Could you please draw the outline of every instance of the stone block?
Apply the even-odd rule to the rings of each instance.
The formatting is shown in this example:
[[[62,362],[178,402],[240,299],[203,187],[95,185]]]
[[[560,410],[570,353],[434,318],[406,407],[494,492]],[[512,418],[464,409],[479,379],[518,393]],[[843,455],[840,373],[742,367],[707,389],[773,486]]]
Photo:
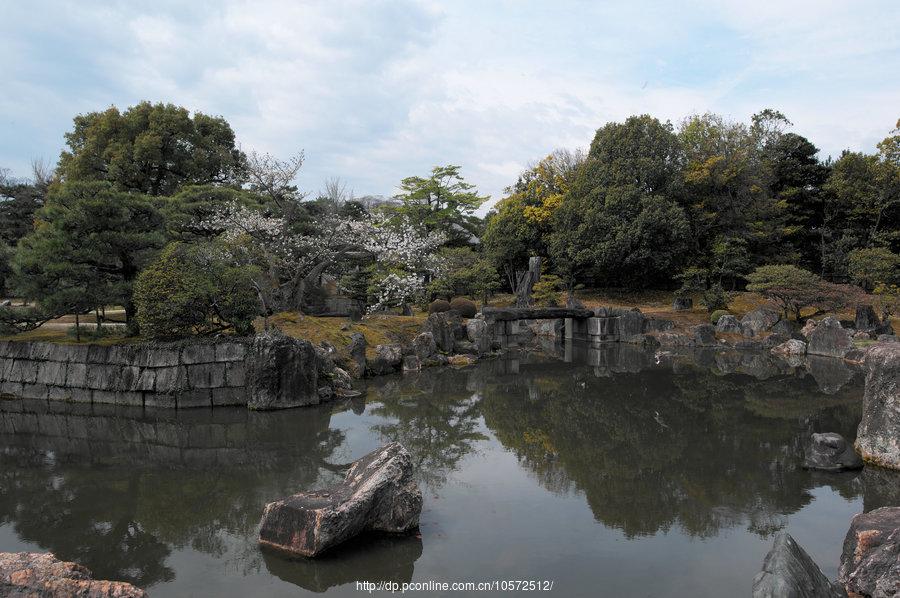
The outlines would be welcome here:
[[[222,362],[242,361],[245,359],[247,352],[247,347],[245,344],[236,342],[223,342],[215,345],[215,361]]]
[[[7,375],[6,379],[11,382],[34,383],[36,379],[37,371],[36,363],[27,359],[15,359],[12,364]]]
[[[187,390],[177,393],[175,398],[176,408],[181,409],[189,408],[208,407],[212,406],[211,393],[210,389],[206,388],[198,388]]]
[[[181,355],[181,363],[188,364],[209,363],[215,361],[215,346],[208,344],[197,344],[185,346],[182,350]]]
[[[65,385],[71,387],[85,387],[87,383],[87,376],[88,366],[83,363],[71,362],[67,364],[66,371],[66,380]]]
[[[32,383],[23,383],[19,396],[25,399],[46,399],[48,395],[48,387],[46,384]]]
[[[109,361],[109,353],[110,347],[98,345],[90,345],[88,349],[87,359],[86,361],[91,364],[107,364]]]
[[[87,371],[86,387],[98,390],[115,390],[118,386],[121,370],[120,366],[99,364],[88,364]]]
[[[40,383],[61,386],[65,385],[66,377],[67,364],[63,362],[45,361],[38,364],[37,368],[36,381]]]
[[[155,388],[156,374],[157,370],[147,367],[139,368],[139,372],[135,377],[132,384],[129,389],[137,391],[153,391]]]
[[[212,399],[212,406],[222,406],[247,405],[247,399],[246,390],[241,387],[224,387],[211,389]]]
[[[155,385],[155,391],[158,393],[174,393],[177,389],[187,388],[187,374],[185,366],[172,366],[168,367],[155,369],[156,380]]]
[[[176,403],[175,396],[171,394],[160,393],[145,393],[144,398],[144,406],[150,408],[176,408]]]
[[[44,361],[49,359],[53,345],[50,343],[31,343],[28,357],[32,360],[39,361]]]
[[[225,377],[225,386],[232,387],[241,387],[245,386],[246,374],[246,364],[242,362],[231,362],[226,364]]]
[[[178,349],[157,347],[142,347],[136,351],[134,358],[134,365],[158,368],[177,366],[180,362],[180,353]]]

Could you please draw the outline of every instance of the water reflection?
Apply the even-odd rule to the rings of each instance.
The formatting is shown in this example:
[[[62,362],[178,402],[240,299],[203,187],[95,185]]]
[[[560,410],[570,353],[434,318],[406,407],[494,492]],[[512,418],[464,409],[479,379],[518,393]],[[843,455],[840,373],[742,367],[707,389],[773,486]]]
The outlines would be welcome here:
[[[417,536],[395,537],[371,536],[337,549],[316,559],[301,559],[293,560],[268,550],[263,550],[263,559],[268,572],[289,583],[314,592],[323,592],[334,586],[353,583],[358,580],[394,582],[401,584],[412,580],[414,564],[422,554],[422,539]]]
[[[226,553],[225,535],[253,536],[263,504],[275,497],[315,484],[325,460],[343,440],[342,432],[329,428],[330,411],[310,408],[304,417],[275,418],[238,409],[145,413],[141,411],[37,402],[1,401],[0,420],[0,523],[12,523],[19,538],[85,565],[101,578],[126,580],[143,587],[174,578],[174,572],[165,563],[172,550],[185,547],[218,557]]]
[[[602,529],[614,528],[630,538],[670,531],[708,539],[729,528],[762,537],[783,526],[787,517],[811,502],[813,489],[827,487],[847,500],[862,496],[866,510],[899,502],[900,475],[868,468],[861,473],[823,474],[801,470],[802,448],[812,431],[835,431],[852,440],[859,417],[862,377],[838,360],[806,360],[792,364],[758,353],[709,350],[688,354],[675,351],[646,352],[630,345],[590,346],[568,345],[552,356],[527,352],[463,369],[438,369],[369,381],[365,402],[260,414],[240,409],[159,412],[24,401],[0,401],[0,525],[10,525],[19,539],[84,564],[100,576],[158,588],[182,576],[189,562],[177,555],[190,551],[228,562],[225,580],[265,575],[316,593],[360,580],[405,582],[443,569],[426,559],[429,549],[471,568],[493,556],[479,553],[477,539],[405,538],[365,538],[324,559],[294,561],[258,550],[255,534],[263,504],[275,498],[337,481],[345,463],[385,440],[399,440],[411,451],[426,492],[424,520],[436,530],[453,530],[459,521],[439,519],[456,507],[433,502],[460,500],[457,477],[491,457],[514,455],[520,466],[490,472],[500,482],[517,477],[537,479],[542,505],[565,517],[578,507]],[[504,538],[504,526],[538,526],[560,545],[567,543],[557,524],[502,519],[467,510],[465,517],[481,519],[486,534]],[[585,560],[583,569],[594,572],[596,562]]]

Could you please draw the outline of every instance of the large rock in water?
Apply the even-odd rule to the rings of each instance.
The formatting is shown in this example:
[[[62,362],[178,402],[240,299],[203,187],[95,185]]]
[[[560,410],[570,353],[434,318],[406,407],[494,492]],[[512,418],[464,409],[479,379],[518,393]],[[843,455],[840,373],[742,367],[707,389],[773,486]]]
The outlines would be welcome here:
[[[87,568],[72,562],[63,562],[50,553],[0,553],[0,596],[28,598],[60,598],[67,597],[90,598],[146,598],[145,592],[129,583],[124,582],[97,580],[92,579],[91,573]]]
[[[900,469],[900,344],[888,343],[871,348],[865,357],[866,376],[862,418],[857,431],[856,449],[866,462],[893,469]]]
[[[293,338],[277,332],[268,332],[257,335],[254,339],[247,357],[246,385],[248,396],[248,405],[250,409],[263,410],[289,408],[319,403],[317,366],[317,356],[313,345],[307,341]]]
[[[373,375],[383,375],[392,373],[400,369],[403,359],[403,348],[399,345],[377,345],[375,349],[375,356],[367,362],[367,371]]]
[[[839,581],[851,595],[871,597],[891,597],[900,595],[900,507],[883,507],[870,512],[857,515],[852,519],[850,527],[844,541],[839,574]]]
[[[750,336],[758,336],[760,332],[767,331],[773,327],[779,320],[780,316],[776,311],[766,308],[759,308],[748,313],[741,319],[742,329],[750,333]]]
[[[349,354],[348,369],[349,374],[356,378],[361,378],[365,375],[366,365],[366,354],[367,342],[365,337],[362,333],[356,332],[351,334],[350,338],[350,342],[347,349]]]
[[[455,340],[464,338],[465,334],[459,314],[453,311],[448,312],[434,313],[429,315],[423,326],[423,332],[431,332],[438,350],[445,353],[453,352],[453,345]]]
[[[365,456],[352,464],[343,483],[329,488],[297,494],[266,505],[262,518],[259,543],[291,554],[313,557],[363,532],[407,533],[417,528],[422,505],[422,495],[412,475],[412,462],[409,453],[398,443],[391,443]]]
[[[742,329],[742,325],[733,314],[725,314],[720,316],[715,327],[716,332],[725,333],[741,333]]]
[[[843,357],[854,347],[849,331],[843,328],[839,320],[833,317],[827,317],[817,324],[813,330],[808,334],[808,343],[807,354],[822,355],[836,357]]]
[[[813,433],[807,449],[803,466],[806,469],[811,469],[835,472],[839,471],[861,469],[864,463],[848,442],[838,433]]]
[[[787,532],[782,531],[777,534],[772,548],[765,558],[762,570],[753,580],[753,598],[847,598],[842,590],[827,579],[818,566]]]

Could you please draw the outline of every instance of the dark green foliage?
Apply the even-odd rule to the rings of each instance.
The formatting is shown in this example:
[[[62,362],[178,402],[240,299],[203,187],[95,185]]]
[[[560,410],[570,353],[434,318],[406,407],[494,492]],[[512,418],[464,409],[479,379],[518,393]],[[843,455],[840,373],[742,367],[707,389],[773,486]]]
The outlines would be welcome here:
[[[720,284],[715,283],[703,293],[701,300],[701,304],[710,312],[727,309],[730,298],[729,294],[724,290]]]
[[[532,293],[532,299],[535,305],[547,307],[558,307],[560,303],[559,293],[563,286],[563,282],[558,276],[552,275],[542,275],[538,282],[534,285]]]
[[[479,232],[477,220],[474,216],[474,212],[488,197],[478,195],[474,185],[467,183],[461,175],[459,166],[436,166],[426,178],[415,176],[403,179],[400,186],[402,193],[398,196],[403,205],[396,208],[396,212],[406,217],[412,225],[428,231],[439,231],[445,234],[450,244],[463,245]]]
[[[213,215],[216,210],[231,203],[260,208],[263,204],[263,199],[254,193],[229,187],[206,185],[192,185],[183,188],[175,195],[161,199],[159,204],[166,221],[167,234],[172,238],[188,241],[216,236],[219,232],[199,225],[201,221]]]
[[[121,305],[125,307],[128,321],[132,323],[133,309],[131,298],[132,283],[142,268],[164,244],[164,220],[151,199],[142,195],[116,191],[111,184],[102,182],[62,184],[51,192],[45,205],[36,214],[35,231],[20,241],[14,260],[15,284],[24,297],[38,301],[44,311],[57,314],[82,313],[107,305]]]
[[[476,304],[470,299],[462,297],[456,297],[450,301],[450,309],[459,312],[462,317],[469,318],[474,317],[478,311]]]
[[[253,320],[261,311],[253,283],[253,269],[235,264],[226,247],[213,243],[194,245],[172,243],[166,247],[157,259],[142,271],[135,285],[135,303],[137,307],[137,317],[142,334],[149,338],[172,338],[193,334],[206,334],[232,328],[239,334],[253,333]]]
[[[68,150],[61,152],[58,171],[64,181],[88,180],[111,182],[118,190],[135,191],[151,195],[172,195],[186,185],[225,184],[240,182],[244,175],[246,157],[235,145],[235,136],[229,124],[222,117],[213,117],[197,112],[191,115],[187,109],[170,104],[143,102],[122,112],[113,106],[104,111],[75,116],[73,130],[65,135]]]
[[[469,247],[445,247],[438,253],[438,259],[441,264],[441,269],[429,285],[428,289],[432,296],[448,297],[463,295],[485,298],[489,294],[499,287],[499,279],[497,271],[492,264]]]
[[[748,290],[759,293],[776,302],[782,307],[784,315],[793,314],[798,322],[803,318],[803,310],[816,307],[816,312],[805,317],[811,317],[819,313],[836,310],[858,301],[860,293],[855,287],[834,284],[823,280],[815,274],[792,265],[770,265],[759,267],[748,275]]]
[[[451,309],[449,302],[443,299],[436,299],[429,304],[428,309],[428,313],[440,313],[448,311]]]

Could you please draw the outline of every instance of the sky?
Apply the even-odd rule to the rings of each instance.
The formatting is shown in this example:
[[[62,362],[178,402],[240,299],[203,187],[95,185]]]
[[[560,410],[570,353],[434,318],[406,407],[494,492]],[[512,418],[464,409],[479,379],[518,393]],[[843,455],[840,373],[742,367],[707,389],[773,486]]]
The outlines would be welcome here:
[[[426,174],[435,164],[459,164],[465,177],[495,202],[523,169],[556,148],[587,148],[597,127],[644,112],[677,125],[687,115],[712,111],[739,121],[766,107],[780,109],[822,152],[837,157],[843,149],[872,151],[900,119],[900,1],[685,1],[681,2],[467,1],[344,1],[234,0],[170,2],[0,0],[0,168],[28,177],[32,158],[56,162],[75,115],[144,100],[168,102],[227,119],[242,148],[287,157],[302,149],[307,157],[297,182],[314,195],[328,178],[339,177],[358,195],[393,195],[402,177]]]

